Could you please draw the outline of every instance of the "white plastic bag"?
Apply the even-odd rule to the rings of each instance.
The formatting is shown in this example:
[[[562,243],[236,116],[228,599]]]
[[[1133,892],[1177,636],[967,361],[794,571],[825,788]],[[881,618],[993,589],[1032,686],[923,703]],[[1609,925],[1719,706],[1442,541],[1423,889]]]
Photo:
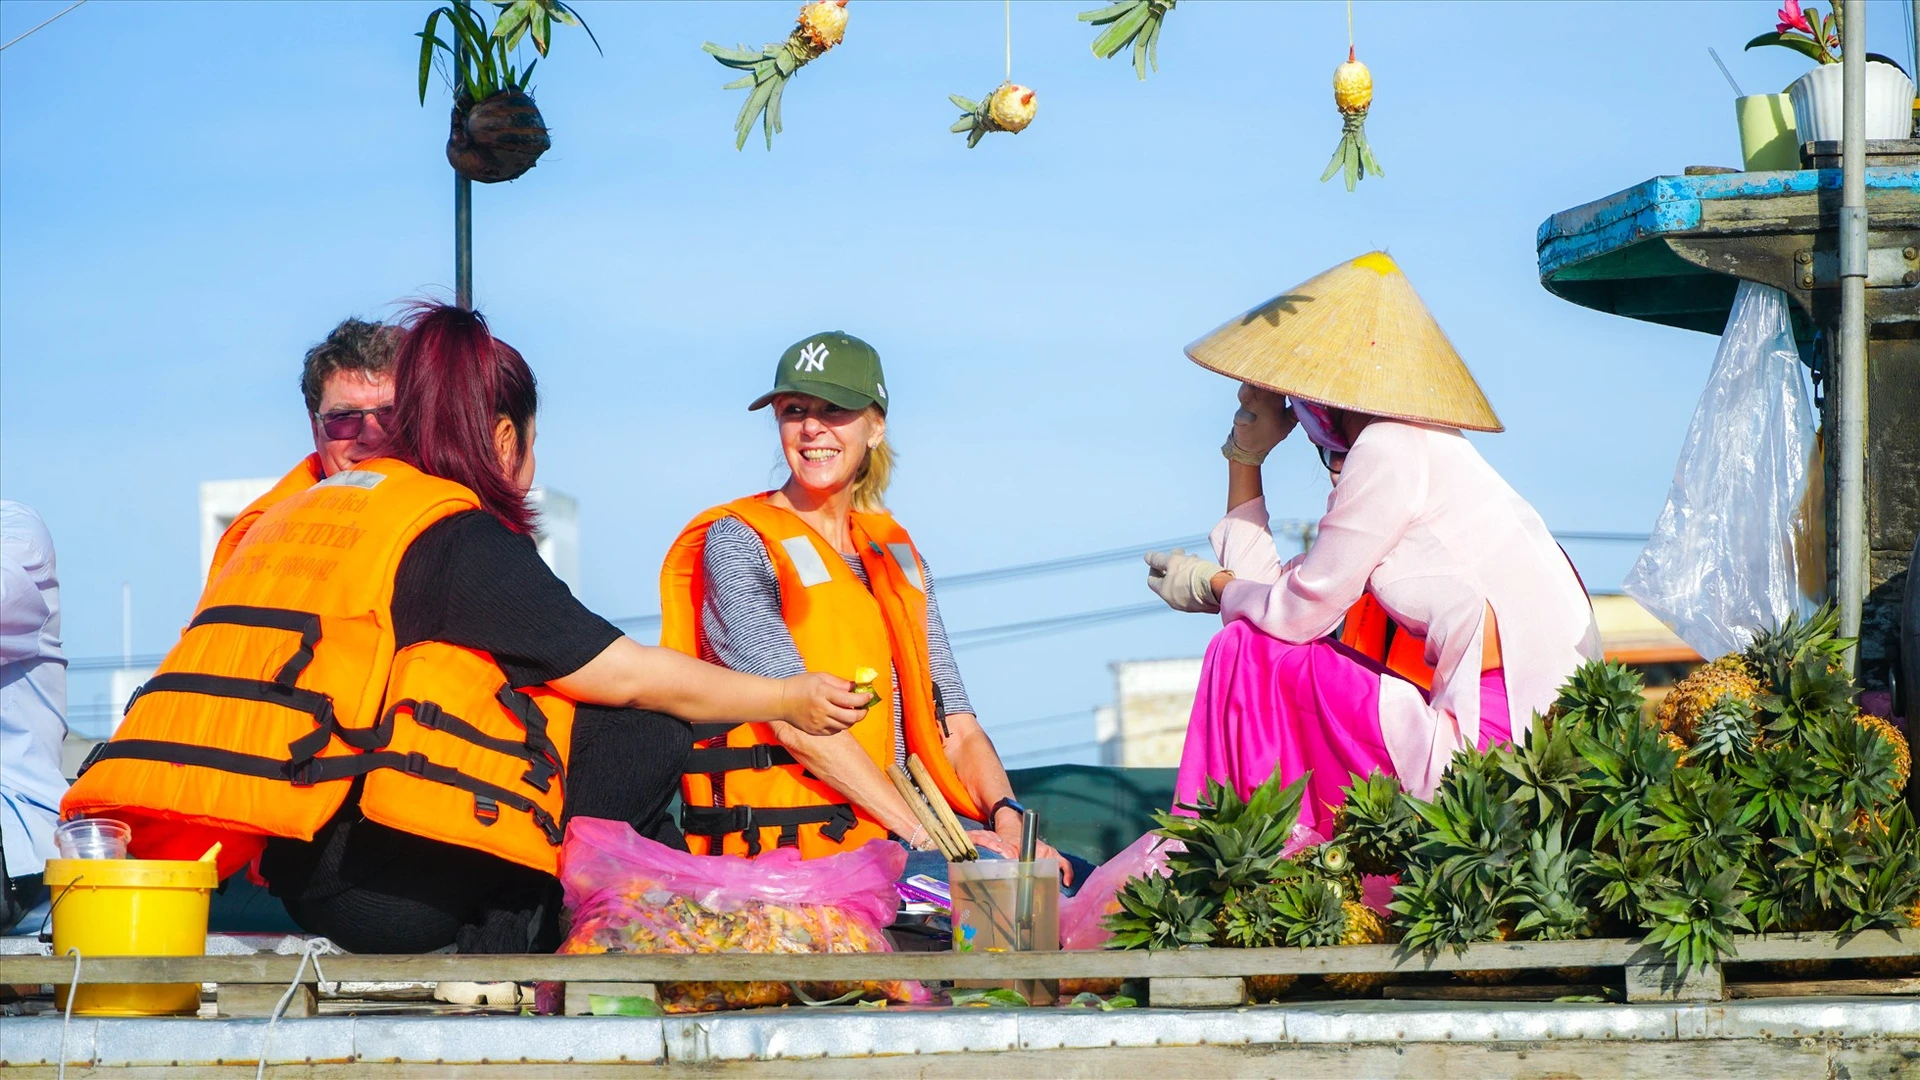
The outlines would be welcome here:
[[[1690,646],[1709,659],[1743,647],[1755,629],[1771,627],[1811,605],[1801,588],[1802,565],[1825,558],[1813,549],[1818,510],[1806,496],[1814,445],[1814,418],[1793,334],[1785,295],[1779,289],[1742,281],[1739,286],[1713,366],[1683,444],[1670,493],[1645,549],[1624,582],[1625,591],[1668,625]]]

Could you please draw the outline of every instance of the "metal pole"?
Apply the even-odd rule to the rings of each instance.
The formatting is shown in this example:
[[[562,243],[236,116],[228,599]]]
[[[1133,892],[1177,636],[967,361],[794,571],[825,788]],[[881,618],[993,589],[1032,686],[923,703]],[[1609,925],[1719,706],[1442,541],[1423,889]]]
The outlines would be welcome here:
[[[1842,50],[1843,74],[1842,188],[1839,245],[1841,308],[1839,334],[1837,437],[1830,446],[1837,454],[1837,592],[1841,635],[1852,637],[1859,633],[1866,582],[1864,471],[1866,411],[1865,376],[1865,292],[1868,269],[1868,227],[1865,192],[1865,0],[1845,0]],[[1858,649],[1849,658],[1849,665],[1857,668]]]
[[[454,207],[455,247],[455,283],[456,303],[462,308],[471,310],[473,306],[472,275],[472,182],[456,173]],[[460,83],[457,72],[465,67],[468,59],[463,38],[456,36],[457,61],[456,70],[456,84]],[[470,0],[455,0],[463,11],[470,11]]]

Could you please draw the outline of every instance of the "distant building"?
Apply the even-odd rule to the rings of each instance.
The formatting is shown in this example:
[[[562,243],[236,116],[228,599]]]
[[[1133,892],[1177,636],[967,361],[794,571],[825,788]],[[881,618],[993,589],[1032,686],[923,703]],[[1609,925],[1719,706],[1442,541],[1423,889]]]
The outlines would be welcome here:
[[[1201,661],[1198,657],[1114,662],[1115,695],[1113,704],[1096,709],[1095,724],[1100,764],[1136,767],[1177,767],[1199,680]],[[1643,677],[1650,706],[1657,703],[1670,687],[1700,662],[1702,658],[1634,600],[1622,594],[1602,594],[1591,597],[1605,657],[1636,669]]]
[[[529,493],[530,500],[540,514],[534,537],[541,557],[576,595],[581,591],[578,504],[572,496],[544,486],[536,486]],[[204,580],[211,565],[220,537],[246,507],[276,483],[273,477],[208,481],[201,482],[199,503],[200,553],[200,574]]]

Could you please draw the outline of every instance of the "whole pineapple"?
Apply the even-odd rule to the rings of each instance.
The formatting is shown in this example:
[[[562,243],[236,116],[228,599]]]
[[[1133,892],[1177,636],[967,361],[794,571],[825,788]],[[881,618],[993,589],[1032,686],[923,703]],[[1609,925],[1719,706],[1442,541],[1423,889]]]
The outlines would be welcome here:
[[[701,48],[725,66],[747,73],[722,88],[727,89],[749,89],[749,96],[736,119],[736,149],[742,149],[757,121],[762,125],[767,146],[770,151],[774,134],[781,132],[781,101],[788,81],[801,68],[842,42],[850,15],[846,10],[847,0],[814,0],[802,6],[796,24],[783,42],[768,44],[759,49],[738,48],[728,49],[708,41]]]
[[[1375,159],[1366,138],[1364,126],[1373,96],[1373,82],[1369,69],[1357,60],[1354,49],[1350,47],[1348,60],[1337,67],[1334,78],[1334,95],[1336,106],[1343,118],[1343,133],[1334,155],[1321,179],[1323,183],[1337,173],[1343,173],[1348,192],[1355,190],[1357,181],[1369,175],[1384,176],[1384,172]]]
[[[1692,671],[1666,695],[1659,708],[1657,718],[1661,730],[1676,737],[1685,745],[1693,745],[1703,717],[1723,701],[1730,700],[1746,706],[1749,712],[1767,689],[1751,672],[1747,663],[1740,655],[1730,654]]]
[[[1005,81],[984,99],[976,101],[957,95],[949,95],[951,102],[963,111],[963,116],[950,127],[951,132],[967,134],[967,146],[973,149],[988,132],[1004,132],[1016,134],[1026,129],[1037,113],[1037,99],[1034,91],[1027,87]]]
[[[1379,944],[1387,939],[1387,929],[1380,917],[1355,899],[1338,882],[1324,879],[1311,879],[1286,886],[1277,892],[1273,906],[1275,924],[1286,944],[1302,947]],[[1323,977],[1324,984],[1340,993],[1354,995],[1367,994],[1392,979],[1391,973],[1358,972],[1329,974]]]
[[[1347,899],[1342,904],[1345,924],[1338,944],[1347,945],[1365,945],[1386,943],[1391,937],[1385,920],[1359,900]],[[1389,972],[1351,972],[1326,974],[1322,981],[1336,992],[1356,996],[1369,994],[1390,982],[1394,974]]]

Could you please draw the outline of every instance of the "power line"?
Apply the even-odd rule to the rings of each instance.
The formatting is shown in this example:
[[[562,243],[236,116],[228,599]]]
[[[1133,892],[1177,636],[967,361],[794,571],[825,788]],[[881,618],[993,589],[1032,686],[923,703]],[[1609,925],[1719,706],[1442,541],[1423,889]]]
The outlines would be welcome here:
[[[946,590],[1065,572],[1140,557],[1149,551],[1199,545],[1208,541],[1206,533],[978,571],[942,579],[938,587]],[[949,637],[955,648],[991,646],[1169,611],[1164,605],[1151,602],[1032,620],[981,627],[955,632]],[[69,661],[68,671],[80,672],[156,666],[163,657],[159,653],[124,659],[120,657],[87,657]],[[1599,531],[1565,531],[1552,534],[1561,542],[1647,542],[1648,534]],[[658,627],[663,620],[659,612],[608,620],[625,631]],[[1313,523],[1301,521],[1276,522],[1274,531],[1283,535],[1297,535]]]
[[[0,51],[3,51],[81,6],[87,0],[76,0],[76,2],[40,23],[3,44],[0,44]]]

